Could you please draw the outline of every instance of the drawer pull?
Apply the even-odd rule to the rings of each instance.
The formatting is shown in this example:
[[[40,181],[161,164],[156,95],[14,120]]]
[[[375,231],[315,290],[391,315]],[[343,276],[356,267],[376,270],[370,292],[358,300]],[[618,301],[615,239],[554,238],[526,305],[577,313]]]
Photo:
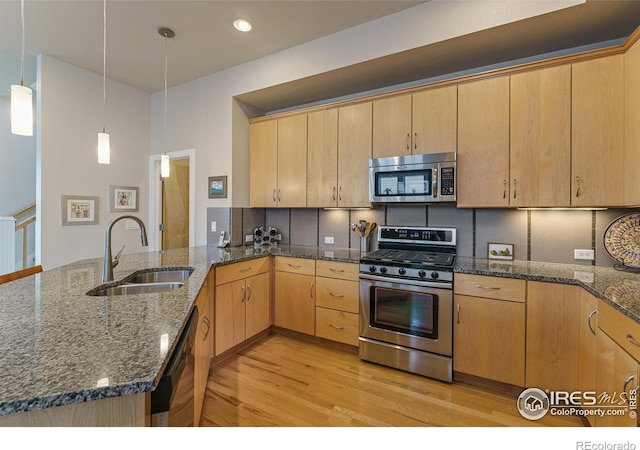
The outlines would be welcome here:
[[[638,347],[640,347],[640,343],[636,340],[634,338],[631,334],[628,334],[626,337],[627,341],[634,345]]]
[[[240,274],[241,273],[244,273],[249,271],[253,269],[252,268],[251,265],[250,267],[242,269],[239,269]]]
[[[592,327],[591,320],[594,315],[597,314],[597,310],[593,310],[588,316],[587,320],[588,326],[590,330],[593,335],[596,335],[596,332],[594,328]],[[630,336],[629,334],[628,338]]]
[[[344,269],[339,269],[329,268],[330,271],[336,273],[344,273]]]
[[[480,289],[489,290],[499,290],[502,288],[498,287],[484,286],[479,284],[475,284],[475,288],[476,287]]]
[[[298,269],[302,267],[301,265],[296,265],[289,263],[286,264],[289,266],[289,267]]]
[[[340,298],[342,298],[346,295],[342,294],[335,294],[331,292],[329,292],[329,295],[333,297]]]
[[[331,323],[329,323],[329,325],[330,327],[335,329],[338,330],[342,330],[346,327],[342,326],[338,326]]]

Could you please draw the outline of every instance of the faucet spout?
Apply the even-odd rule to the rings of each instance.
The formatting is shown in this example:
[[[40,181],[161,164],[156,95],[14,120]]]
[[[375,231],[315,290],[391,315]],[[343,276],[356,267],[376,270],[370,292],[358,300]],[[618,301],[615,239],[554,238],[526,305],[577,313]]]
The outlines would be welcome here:
[[[111,241],[112,227],[119,221],[125,219],[133,220],[138,223],[140,229],[141,243],[143,247],[148,246],[146,228],[142,220],[135,216],[131,215],[121,215],[111,220],[106,227],[105,236],[105,249],[103,265],[103,278],[102,276],[103,283],[113,281],[113,268],[117,265],[121,251],[118,253],[118,257],[114,260],[112,256]]]

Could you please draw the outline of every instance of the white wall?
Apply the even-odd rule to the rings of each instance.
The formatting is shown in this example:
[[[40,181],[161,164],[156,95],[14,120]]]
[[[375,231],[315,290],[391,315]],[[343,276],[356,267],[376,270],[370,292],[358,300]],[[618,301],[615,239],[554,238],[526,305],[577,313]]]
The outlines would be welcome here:
[[[244,120],[233,100],[233,96],[329,71],[361,62],[549,12],[583,2],[578,1],[522,1],[514,2],[492,1],[432,1],[386,17],[229,69],[171,89],[168,93],[166,133],[164,129],[164,92],[153,94],[151,104],[151,152],[156,153],[191,148],[196,149],[196,245],[206,245],[206,211],[208,207],[248,206],[248,138],[238,133],[244,127],[233,122]],[[208,199],[205,187],[208,176],[228,175],[230,188],[228,199]],[[240,183],[237,177],[245,177]]]
[[[134,214],[148,222],[147,172],[149,163],[150,109],[150,97],[147,93],[111,80],[107,80],[106,93],[106,129],[111,141],[111,165],[97,164],[97,133],[103,130],[103,111],[102,76],[41,55],[38,62],[38,95],[37,120],[41,131],[37,143],[37,170],[40,176],[37,188],[38,219],[36,239],[40,241],[40,254],[35,257],[45,270],[79,260],[104,256],[104,234],[107,223],[119,214],[109,212],[109,185],[134,186],[139,188],[140,211]],[[99,196],[98,225],[62,226],[61,195]],[[125,253],[147,251],[141,247],[139,230],[125,230],[125,224],[123,220],[113,228],[113,254],[125,243]]]

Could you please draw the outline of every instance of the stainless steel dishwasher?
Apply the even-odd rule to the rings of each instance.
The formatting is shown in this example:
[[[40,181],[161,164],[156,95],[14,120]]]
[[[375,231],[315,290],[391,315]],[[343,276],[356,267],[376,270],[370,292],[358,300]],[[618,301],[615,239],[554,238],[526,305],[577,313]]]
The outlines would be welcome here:
[[[151,394],[151,425],[155,427],[187,427],[194,426],[194,363],[195,359],[194,346],[198,321],[198,310],[195,306],[186,325],[167,366],[156,388]]]

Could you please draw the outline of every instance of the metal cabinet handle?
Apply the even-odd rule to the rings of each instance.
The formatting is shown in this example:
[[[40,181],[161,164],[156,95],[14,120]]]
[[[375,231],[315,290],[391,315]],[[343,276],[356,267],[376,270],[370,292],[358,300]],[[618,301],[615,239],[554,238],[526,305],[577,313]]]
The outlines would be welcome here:
[[[314,283],[311,283],[310,286],[310,296],[313,300],[314,296]]]
[[[636,340],[634,338],[631,334],[629,334],[626,336],[626,340],[632,344],[638,347],[640,347],[640,343]]]
[[[411,137],[410,133],[407,133],[406,140],[406,149],[409,150],[410,148],[410,141]]]
[[[273,202],[276,202],[276,191],[274,188],[272,196],[273,200]]]
[[[251,265],[250,267],[242,269],[239,269],[239,272],[244,273],[249,271],[253,268],[252,267]]]
[[[596,331],[595,330],[592,326],[591,321],[592,317],[597,314],[597,309],[595,309],[588,315],[587,320],[588,326],[590,330],[593,335],[596,335]]]
[[[344,273],[344,269],[339,269],[329,268],[330,271],[336,273]]]
[[[337,187],[333,186],[332,196],[332,200],[335,201],[336,199],[336,188]]]
[[[457,306],[457,324],[460,324],[460,314],[461,308],[459,303]]]
[[[329,325],[330,327],[335,329],[338,330],[342,330],[346,327],[342,326],[338,326],[331,323],[329,323]]]
[[[278,189],[277,199],[279,203],[281,201],[281,197],[280,195],[281,191],[282,190]]]
[[[577,175],[576,178],[576,184],[577,188],[576,189],[576,197],[579,197],[580,193],[580,179]]]
[[[252,291],[250,285],[248,285],[246,286],[248,294],[247,301],[247,302],[250,301],[252,293]]]
[[[502,288],[498,287],[484,286],[479,284],[475,284],[475,287],[486,290],[499,290]]]
[[[203,318],[203,322],[206,326],[206,330],[203,334],[202,341],[206,340],[210,331],[211,325],[210,327],[210,322],[207,316],[204,316]]]
[[[241,288],[242,294],[241,302],[242,304],[245,300],[246,296],[245,288],[243,285]]]
[[[414,135],[414,149],[417,149],[417,132],[415,132]]]
[[[625,381],[624,383],[622,392],[626,393],[627,391],[627,387],[629,383],[635,379],[635,375],[630,375]]]
[[[342,201],[342,188],[340,185],[339,189],[339,193],[338,197],[339,201]]]
[[[516,199],[517,193],[517,181],[514,177],[513,182],[514,189],[513,192],[513,198]]]
[[[292,268],[297,268],[295,269],[301,268],[301,265],[296,265],[289,263],[287,263],[288,266]]]
[[[329,295],[333,297],[340,298],[342,298],[346,295],[342,294],[335,294],[331,292],[329,292]]]

